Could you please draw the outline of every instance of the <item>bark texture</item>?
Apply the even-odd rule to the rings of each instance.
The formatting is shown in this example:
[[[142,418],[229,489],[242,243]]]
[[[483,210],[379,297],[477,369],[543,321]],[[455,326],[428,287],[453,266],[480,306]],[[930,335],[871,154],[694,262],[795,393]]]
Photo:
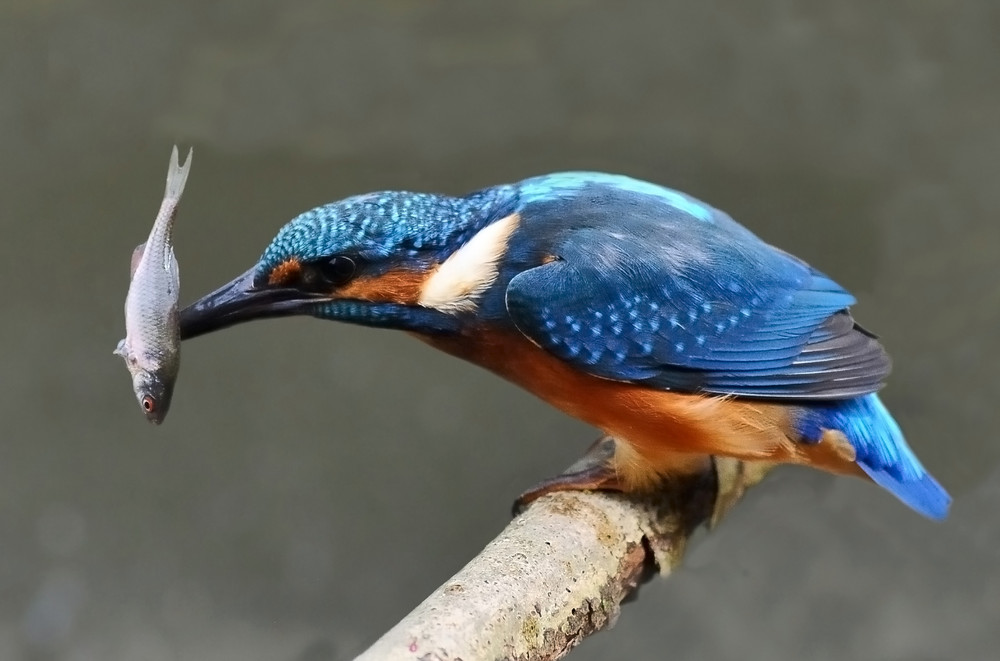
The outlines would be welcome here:
[[[359,657],[359,661],[474,661],[500,659],[545,660],[561,658],[585,637],[615,624],[623,601],[635,595],[639,585],[657,575],[666,576],[681,562],[688,537],[700,524],[713,524],[767,471],[767,467],[720,459],[709,472],[670,482],[660,491],[640,500],[617,494],[589,492],[560,492],[541,497],[520,514],[483,551]]]

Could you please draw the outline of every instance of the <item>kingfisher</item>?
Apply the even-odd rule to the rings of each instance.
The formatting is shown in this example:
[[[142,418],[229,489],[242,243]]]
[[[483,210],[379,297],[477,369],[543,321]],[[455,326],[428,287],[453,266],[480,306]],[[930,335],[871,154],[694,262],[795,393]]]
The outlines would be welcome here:
[[[644,493],[672,477],[704,470],[716,455],[748,461],[797,464],[873,481],[926,518],[945,519],[952,499],[921,464],[878,394],[890,371],[890,358],[877,337],[854,321],[850,309],[856,298],[829,277],[795,256],[765,242],[721,210],[683,192],[623,175],[594,172],[560,172],[481,189],[461,196],[399,191],[365,193],[305,211],[282,227],[250,270],[186,307],[179,316],[184,340],[250,320],[296,315],[406,331],[434,347],[485,368],[614,439],[614,450],[586,469],[551,479],[524,495],[526,501],[553,490],[594,489]]]

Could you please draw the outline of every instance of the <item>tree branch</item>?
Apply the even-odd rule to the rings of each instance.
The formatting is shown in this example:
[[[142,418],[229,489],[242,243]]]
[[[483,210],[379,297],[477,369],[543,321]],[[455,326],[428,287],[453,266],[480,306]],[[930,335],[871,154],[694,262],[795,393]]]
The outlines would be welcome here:
[[[473,661],[498,659],[541,660],[559,659],[587,636],[615,624],[622,602],[635,593],[639,585],[657,574],[667,576],[681,561],[688,537],[701,523],[713,524],[743,496],[745,489],[762,479],[768,467],[717,458],[708,472],[672,481],[659,492],[641,500],[617,494],[586,492],[559,492],[537,499],[474,559],[359,657],[358,661]]]

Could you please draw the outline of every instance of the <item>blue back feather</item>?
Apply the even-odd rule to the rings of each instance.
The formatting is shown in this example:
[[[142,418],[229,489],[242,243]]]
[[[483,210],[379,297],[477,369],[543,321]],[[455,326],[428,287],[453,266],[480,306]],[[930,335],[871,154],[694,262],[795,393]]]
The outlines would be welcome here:
[[[577,171],[556,173],[527,179],[518,184],[517,190],[520,202],[524,205],[597,192],[609,188],[635,194],[638,202],[645,197],[659,200],[679,211],[704,222],[713,223],[716,219],[716,210],[691,196],[681,192],[648,182],[621,175],[596,172]]]
[[[508,258],[511,279],[503,284],[504,310],[519,330],[553,354],[603,378],[640,382],[653,387],[770,398],[840,399],[875,391],[888,371],[888,361],[877,342],[856,330],[845,309],[856,301],[846,290],[802,261],[766,243],[724,213],[686,194],[621,176],[596,173],[566,173],[529,179],[517,186],[522,228],[510,241],[516,254],[519,239],[531,244],[536,252],[523,264]],[[538,250],[557,258],[538,266]]]

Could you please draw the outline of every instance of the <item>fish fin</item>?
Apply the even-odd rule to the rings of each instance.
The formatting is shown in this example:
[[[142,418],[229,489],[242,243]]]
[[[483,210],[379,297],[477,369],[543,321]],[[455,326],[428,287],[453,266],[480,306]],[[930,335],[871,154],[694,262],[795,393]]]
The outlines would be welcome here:
[[[172,246],[167,250],[166,261],[164,268],[170,276],[170,292],[175,295],[179,292],[180,281],[179,283],[179,266]]]
[[[116,348],[113,352],[113,355],[117,355],[123,357],[127,357],[128,350],[125,337],[119,341],[119,342]]]
[[[193,148],[190,148],[187,156],[183,165],[179,165],[179,156],[177,146],[174,145],[171,155],[166,184],[164,199],[179,200],[184,190],[191,163],[193,158]]]
[[[138,267],[145,250],[146,242],[137,245],[132,254],[130,266],[130,279],[133,278]]]

